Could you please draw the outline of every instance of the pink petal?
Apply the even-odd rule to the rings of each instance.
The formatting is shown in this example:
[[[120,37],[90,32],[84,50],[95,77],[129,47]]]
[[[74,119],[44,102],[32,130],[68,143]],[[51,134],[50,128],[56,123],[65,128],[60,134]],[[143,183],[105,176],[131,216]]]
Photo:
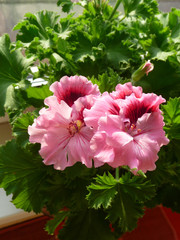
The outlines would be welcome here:
[[[88,79],[82,76],[75,76],[67,77],[69,76],[65,76],[60,79],[60,82],[56,82],[51,85],[50,88],[50,89],[54,94],[57,98],[60,104],[62,99],[64,101],[71,107],[78,98],[84,97],[84,96],[93,94],[94,95],[100,95],[100,93],[97,85],[93,85],[92,82],[88,81]]]
[[[115,100],[112,99],[108,93],[104,93],[102,97],[100,97],[96,100],[94,104],[90,110],[86,109],[85,109],[83,114],[84,116],[84,120],[87,126],[95,128],[93,129],[96,130],[97,130],[98,126],[98,121],[100,117],[105,116],[106,116],[106,114],[118,115],[119,113],[120,108],[118,104]]]
[[[93,134],[91,129],[87,127],[83,127],[80,131],[80,132],[74,135],[74,137],[72,137],[68,145],[68,158],[75,162],[81,161],[84,164],[89,168],[92,167],[92,154],[90,148],[90,140]]]
[[[98,167],[104,164],[104,163],[108,163],[113,161],[114,159],[114,151],[112,147],[107,145],[106,143],[106,139],[107,137],[106,132],[96,132],[92,139],[91,138],[90,147],[94,155],[94,166],[97,167]]]
[[[101,117],[99,120],[99,126],[98,130],[100,131],[104,131],[108,134],[107,135],[111,136],[114,132],[122,131],[124,128],[124,123],[122,118],[120,117],[122,116],[116,115],[108,115],[105,117]]]
[[[42,141],[41,144],[40,154],[44,160],[44,163],[47,165],[55,164],[57,167],[57,162],[58,164],[58,169],[64,170],[63,169],[66,167],[70,165],[71,164],[67,162],[67,151],[66,149],[70,139],[69,133],[67,129],[63,128],[59,128],[57,129],[53,129],[54,131],[49,132],[45,135],[44,136]]]
[[[131,82],[127,82],[129,83],[126,83],[122,85],[123,84],[118,84],[116,87],[116,91],[114,91],[110,94],[113,99],[124,99],[128,96],[129,96],[134,93],[135,97],[139,98],[140,97],[142,96],[142,89],[143,88],[139,87],[132,86]]]
[[[159,146],[166,145],[169,143],[169,140],[166,138],[165,133],[163,129],[164,124],[162,115],[158,112],[154,112],[152,113],[148,113],[144,114],[141,118],[139,118],[136,125],[137,129],[139,129],[141,130],[140,134],[145,134],[151,139],[158,142]]]
[[[133,148],[134,153],[139,161],[139,163],[137,167],[138,170],[142,170],[143,172],[150,171],[154,170],[156,167],[155,163],[158,158],[157,152],[158,153],[160,149],[160,148],[157,142],[152,140],[146,136],[142,134],[141,136],[137,136],[134,141]]]

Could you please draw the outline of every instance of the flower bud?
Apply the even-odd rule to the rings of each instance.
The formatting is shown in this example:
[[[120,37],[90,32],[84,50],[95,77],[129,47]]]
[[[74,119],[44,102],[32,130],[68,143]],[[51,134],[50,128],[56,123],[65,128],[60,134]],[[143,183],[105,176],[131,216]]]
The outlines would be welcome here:
[[[149,59],[148,61],[140,66],[132,75],[132,81],[135,82],[139,81],[145,74],[148,75],[148,73],[152,71],[154,68],[154,66],[150,61]]]

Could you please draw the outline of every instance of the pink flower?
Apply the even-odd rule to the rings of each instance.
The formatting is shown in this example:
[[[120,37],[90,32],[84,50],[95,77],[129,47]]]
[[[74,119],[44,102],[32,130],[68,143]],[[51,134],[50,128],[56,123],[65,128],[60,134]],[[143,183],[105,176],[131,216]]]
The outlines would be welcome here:
[[[131,82],[128,82],[126,83],[122,85],[123,84],[118,84],[115,89],[117,91],[114,91],[111,93],[110,94],[113,99],[124,99],[128,96],[129,96],[134,93],[137,98],[141,97],[142,95],[142,89],[143,88],[139,87],[132,86]]]
[[[155,169],[155,163],[158,158],[157,152],[158,153],[162,145],[166,145],[169,141],[165,136],[163,129],[164,124],[163,119],[158,105],[166,101],[160,96],[160,97],[154,94],[143,94],[141,98],[136,98],[133,94],[120,102],[120,111],[119,115],[113,115],[111,114],[101,117],[98,122],[98,131],[94,135],[90,143],[92,151],[93,151],[95,168],[101,166],[106,163],[115,168],[124,165],[128,165],[131,169],[135,168],[144,172]]]
[[[88,81],[85,77],[73,76],[75,77],[64,77],[58,82],[53,83],[50,88],[54,93],[54,96],[51,96],[45,99],[45,104],[50,108],[43,108],[40,112],[40,116],[36,119],[34,121],[33,125],[28,127],[28,132],[30,136],[30,142],[35,143],[37,142],[41,144],[40,154],[44,160],[45,165],[54,165],[54,169],[63,170],[67,167],[73,165],[77,162],[80,161],[88,167],[92,167],[92,157],[90,147],[90,140],[93,134],[93,130],[89,127],[85,125],[83,114],[84,109],[90,109],[92,106],[96,98],[100,93],[97,86]]]
[[[120,99],[124,99],[133,94],[137,97],[141,97],[142,95],[142,88],[140,87],[135,87],[129,82],[123,85],[119,83],[116,87],[116,91],[114,91],[110,94],[106,92],[102,94],[102,96],[97,99],[91,109],[89,110],[86,109],[83,114],[84,114],[84,118],[87,125],[93,127],[94,130],[97,130],[98,126],[98,122],[99,118],[108,114],[118,115],[120,110],[121,105],[119,104],[120,100]]]
[[[80,161],[88,167],[92,167],[92,158],[89,143],[94,131],[85,125],[83,119],[72,118],[72,108],[67,105],[63,100],[60,105],[59,103],[58,105],[56,97],[53,96],[47,100],[46,103],[50,108],[48,109],[44,109],[40,112],[40,116],[34,121],[33,125],[28,127],[28,132],[30,136],[30,142],[34,143],[37,142],[41,144],[40,154],[44,160],[45,165],[54,165],[54,168],[60,170],[64,170],[66,167],[74,165],[76,162]]]
[[[97,84],[93,85],[91,81],[88,81],[88,79],[82,76],[75,76],[67,77],[69,76],[65,76],[60,79],[60,82],[56,82],[51,85],[50,88],[50,89],[54,94],[57,98],[59,103],[61,103],[61,99],[62,100],[67,103],[70,107],[74,104],[77,99],[81,99],[86,96],[89,95],[96,95],[96,96],[100,95],[100,93]]]

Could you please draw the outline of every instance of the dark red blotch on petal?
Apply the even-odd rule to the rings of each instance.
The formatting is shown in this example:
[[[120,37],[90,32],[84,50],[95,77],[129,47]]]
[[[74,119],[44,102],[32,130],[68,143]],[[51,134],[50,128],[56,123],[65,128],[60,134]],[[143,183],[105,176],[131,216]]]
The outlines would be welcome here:
[[[83,94],[79,88],[79,91],[72,91],[74,90],[70,91],[65,91],[64,95],[60,97],[62,98],[58,99],[59,103],[62,99],[64,101],[71,107],[78,98],[83,97],[87,94],[84,93]]]
[[[148,106],[146,105],[142,102],[135,102],[128,106],[127,110],[126,111],[125,117],[130,119],[131,124],[135,124],[137,122],[138,118],[142,117],[144,115],[142,114],[154,112],[156,109],[156,107],[154,106]]]

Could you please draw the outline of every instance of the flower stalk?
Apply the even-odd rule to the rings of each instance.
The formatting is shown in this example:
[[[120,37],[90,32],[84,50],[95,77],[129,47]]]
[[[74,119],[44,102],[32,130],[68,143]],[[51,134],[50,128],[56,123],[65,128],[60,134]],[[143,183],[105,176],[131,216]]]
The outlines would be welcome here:
[[[119,180],[119,170],[120,170],[118,166],[115,171],[115,176],[116,180]]]
[[[109,20],[111,20],[116,12],[122,0],[118,0],[116,3],[116,4],[109,18]],[[123,19],[124,19],[124,18],[123,17]]]

